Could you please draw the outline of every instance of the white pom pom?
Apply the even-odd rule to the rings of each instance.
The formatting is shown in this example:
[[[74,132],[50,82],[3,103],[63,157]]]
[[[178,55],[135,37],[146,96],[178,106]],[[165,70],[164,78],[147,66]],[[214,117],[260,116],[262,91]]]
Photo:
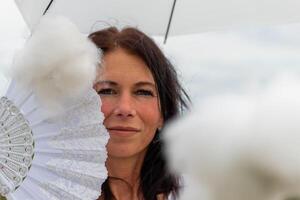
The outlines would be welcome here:
[[[44,16],[36,27],[31,36],[26,43],[24,48],[16,55],[13,66],[13,78],[21,85],[32,89],[37,96],[41,101],[49,110],[60,109],[64,101],[79,95],[92,85],[96,75],[97,66],[99,66],[100,56],[101,54],[97,47],[84,35],[80,33],[76,26],[67,19],[63,17],[53,16]]]
[[[273,81],[265,90],[245,95],[234,95],[220,96],[203,101],[200,106],[184,118],[178,120],[165,129],[165,137],[167,148],[167,153],[172,169],[178,172],[187,174],[194,178],[194,182],[204,187],[209,194],[205,199],[197,192],[202,189],[192,184],[184,194],[181,200],[189,200],[188,195],[194,195],[192,199],[215,200],[221,199],[226,200],[279,200],[297,196],[300,197],[300,133],[300,92],[300,77],[284,76]]]

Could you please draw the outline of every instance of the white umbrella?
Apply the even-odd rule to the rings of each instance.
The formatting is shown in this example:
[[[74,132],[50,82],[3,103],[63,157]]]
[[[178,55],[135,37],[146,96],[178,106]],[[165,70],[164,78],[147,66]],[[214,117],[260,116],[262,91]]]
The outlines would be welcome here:
[[[150,35],[164,35],[166,40],[169,33],[172,35],[197,33],[206,31],[226,29],[234,27],[291,23],[292,22],[300,22],[300,1],[296,0],[197,0],[182,0],[178,1],[174,0],[109,0],[38,0],[15,0],[16,3],[29,27],[32,29],[44,13],[64,15],[72,20],[85,33],[90,33],[97,24],[97,29],[104,27],[108,24],[129,25],[136,26]]]

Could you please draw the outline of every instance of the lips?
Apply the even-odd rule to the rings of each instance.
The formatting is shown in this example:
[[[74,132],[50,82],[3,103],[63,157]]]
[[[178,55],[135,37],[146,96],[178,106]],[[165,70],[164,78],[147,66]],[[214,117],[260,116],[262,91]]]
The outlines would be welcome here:
[[[133,127],[117,126],[113,126],[115,127],[109,127],[107,128],[110,134],[114,135],[125,136],[129,136],[137,133],[141,130]]]
[[[109,130],[113,130],[126,131],[132,131],[136,132],[141,131],[139,129],[131,127],[117,126],[113,127],[106,128]]]

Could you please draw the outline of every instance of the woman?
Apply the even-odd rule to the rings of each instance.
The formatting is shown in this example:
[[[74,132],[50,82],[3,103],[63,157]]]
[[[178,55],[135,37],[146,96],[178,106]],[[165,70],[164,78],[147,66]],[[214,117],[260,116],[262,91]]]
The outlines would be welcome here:
[[[174,198],[177,196],[179,188],[179,178],[175,175],[170,173],[167,168],[166,161],[163,154],[163,143],[160,139],[160,133],[165,123],[180,113],[183,109],[187,108],[187,103],[188,97],[178,82],[177,75],[172,65],[154,42],[153,40],[135,28],[127,28],[120,31],[113,27],[93,33],[89,37],[103,52],[103,66],[100,72],[94,87],[101,97],[102,103],[101,109],[105,117],[104,124],[108,130],[111,137],[107,146],[108,152],[108,159],[106,163],[109,177],[102,186],[102,196],[98,199],[108,200],[112,199],[123,200],[164,200]]]

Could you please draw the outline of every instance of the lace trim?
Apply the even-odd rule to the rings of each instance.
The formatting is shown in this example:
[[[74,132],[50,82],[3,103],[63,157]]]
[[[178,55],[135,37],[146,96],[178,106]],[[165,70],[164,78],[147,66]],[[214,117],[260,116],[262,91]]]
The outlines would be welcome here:
[[[22,182],[27,175],[27,174],[32,162],[34,145],[32,132],[30,128],[29,123],[20,111],[14,104],[14,103],[7,98],[3,96],[0,100],[0,187],[0,194],[3,196],[7,195],[10,191],[14,191]]]
[[[17,199],[31,199],[27,194],[41,190],[41,194],[32,194],[38,196],[38,200],[51,199],[55,200],[60,199],[71,200],[75,199],[82,200],[97,199],[101,192],[100,187],[107,177],[107,171],[105,167],[105,161],[107,157],[106,145],[110,136],[102,123],[104,119],[103,115],[100,111],[100,98],[94,90],[90,90],[81,98],[75,99],[69,102],[66,106],[66,112],[58,118],[45,118],[34,97],[28,91],[26,99],[17,97],[18,105],[22,105],[19,109],[13,104],[14,100],[10,100],[6,97],[1,98],[0,105],[0,121],[6,124],[0,127],[0,192],[3,196],[12,194]],[[15,175],[17,170],[19,176]]]

